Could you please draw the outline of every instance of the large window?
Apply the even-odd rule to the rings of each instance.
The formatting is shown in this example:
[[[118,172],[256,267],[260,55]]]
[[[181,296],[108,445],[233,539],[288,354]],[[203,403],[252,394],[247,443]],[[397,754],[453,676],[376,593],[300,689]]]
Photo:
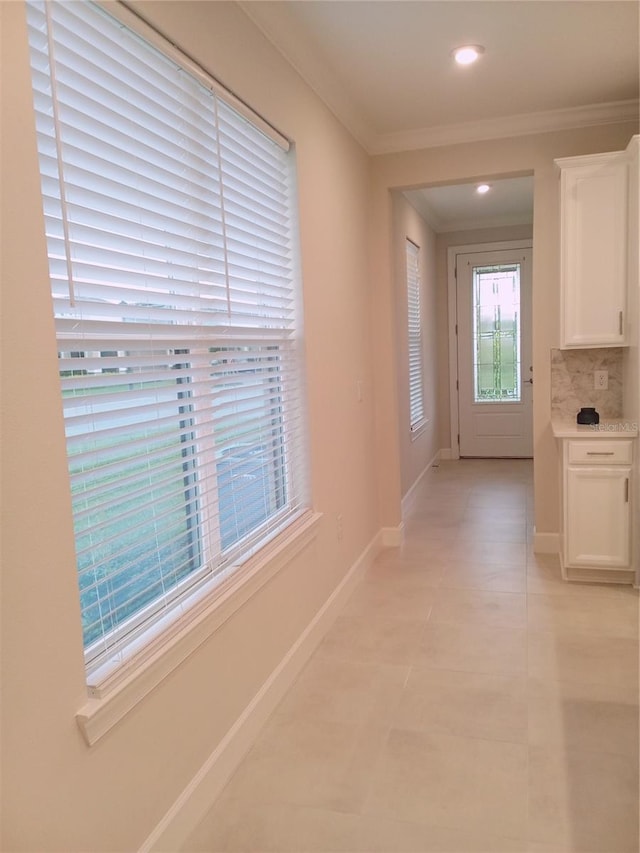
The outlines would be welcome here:
[[[42,186],[72,495],[84,639],[89,670],[117,656],[134,639],[201,586],[226,576],[306,508],[305,436],[298,312],[293,159],[285,140],[239,112],[214,82],[158,49],[93,3],[31,2],[28,10]]]
[[[424,397],[424,364],[421,301],[420,258],[420,248],[407,238],[406,245],[408,324],[409,378],[410,428],[414,434],[425,424]]]

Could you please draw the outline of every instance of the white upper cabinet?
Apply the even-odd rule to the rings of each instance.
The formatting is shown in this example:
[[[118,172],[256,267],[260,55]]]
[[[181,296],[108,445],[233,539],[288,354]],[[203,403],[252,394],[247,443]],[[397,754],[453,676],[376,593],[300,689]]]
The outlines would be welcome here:
[[[561,171],[561,347],[584,347],[621,346],[626,344],[628,221],[628,152],[611,153],[555,160]]]

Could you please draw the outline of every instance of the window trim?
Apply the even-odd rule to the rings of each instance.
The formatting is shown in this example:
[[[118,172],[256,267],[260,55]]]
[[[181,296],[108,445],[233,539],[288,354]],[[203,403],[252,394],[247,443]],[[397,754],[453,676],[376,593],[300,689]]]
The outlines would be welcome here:
[[[202,588],[196,593],[191,607],[168,628],[153,624],[159,635],[147,641],[138,653],[112,671],[105,664],[91,687],[89,701],[76,713],[76,720],[88,746],[92,746],[115,726],[221,627],[271,580],[317,538],[323,514],[306,511],[279,536],[254,555],[237,571],[213,590]]]
[[[430,422],[429,418],[423,416],[423,418],[413,426],[412,426],[410,430],[411,436],[411,441],[414,441],[421,436]]]

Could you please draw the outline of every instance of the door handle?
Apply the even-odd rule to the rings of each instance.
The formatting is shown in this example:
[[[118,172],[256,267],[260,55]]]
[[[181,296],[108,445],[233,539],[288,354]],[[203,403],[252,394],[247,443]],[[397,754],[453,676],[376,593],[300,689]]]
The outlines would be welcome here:
[[[527,380],[525,380],[525,384],[526,383],[533,385],[534,383],[533,379],[531,378]]]

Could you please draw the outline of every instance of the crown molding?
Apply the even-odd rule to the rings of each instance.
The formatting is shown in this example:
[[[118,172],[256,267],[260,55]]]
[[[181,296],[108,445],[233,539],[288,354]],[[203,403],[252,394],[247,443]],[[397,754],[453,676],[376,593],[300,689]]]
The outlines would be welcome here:
[[[238,1],[238,6],[315,93],[369,155],[374,155],[520,136],[638,120],[640,115],[639,101],[627,100],[515,115],[387,133],[376,133],[364,113],[349,95],[315,43],[291,14],[287,3],[278,4]]]
[[[473,231],[485,229],[506,227],[523,225],[533,225],[533,219],[532,213],[518,215],[512,215],[470,219],[444,223],[439,229],[438,233],[449,233],[461,231]]]
[[[408,203],[417,211],[432,229],[436,234],[440,231],[442,224],[441,219],[432,208],[424,194],[419,191],[405,191],[403,194]]]
[[[591,126],[637,121],[640,114],[639,103],[635,100],[613,102],[525,114],[520,114],[491,119],[460,123],[380,135],[372,141],[371,154],[380,154],[511,137],[558,131]]]

